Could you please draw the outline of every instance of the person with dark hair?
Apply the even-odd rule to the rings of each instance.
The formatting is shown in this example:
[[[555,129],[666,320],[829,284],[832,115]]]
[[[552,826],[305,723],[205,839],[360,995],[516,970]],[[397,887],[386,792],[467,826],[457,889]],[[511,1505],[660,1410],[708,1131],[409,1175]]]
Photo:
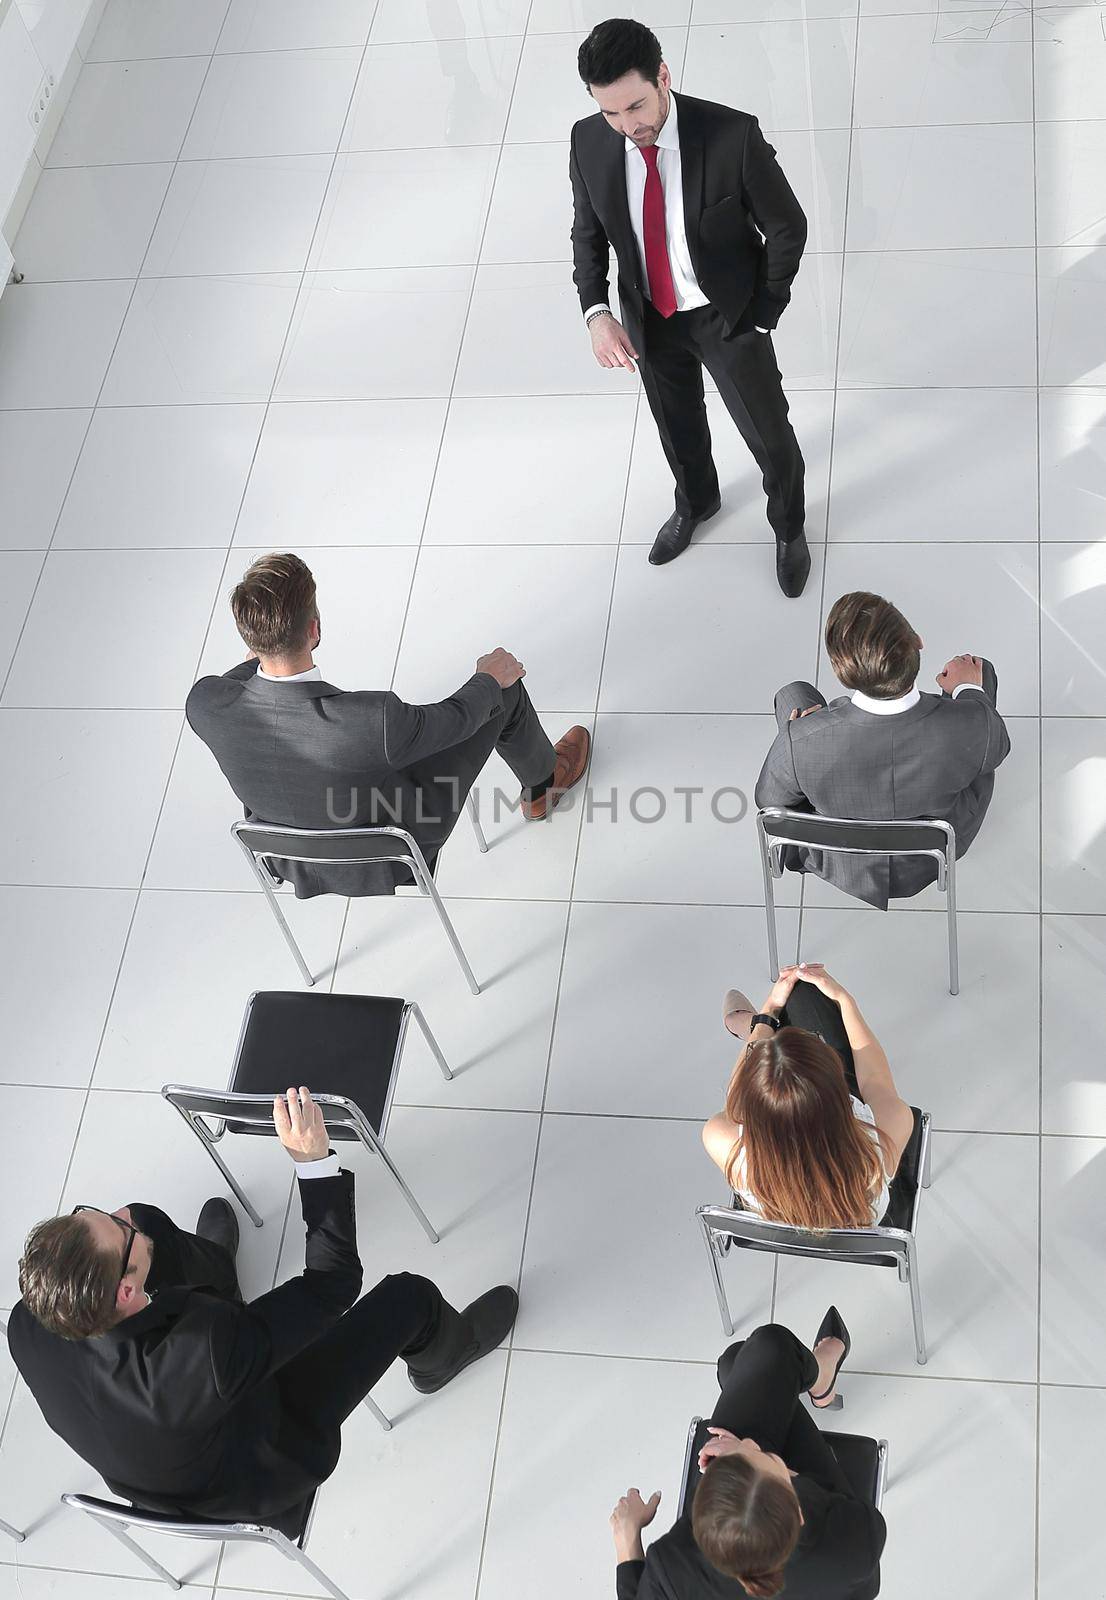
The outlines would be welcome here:
[[[804,810],[839,819],[896,821],[939,820],[953,825],[957,860],[964,855],[980,830],[993,794],[996,769],[1010,752],[1010,738],[997,706],[997,673],[988,659],[966,653],[952,658],[935,677],[941,694],[923,693],[917,686],[922,640],[895,605],[875,593],[853,592],[840,596],[831,609],[825,631],[826,650],[835,675],[850,694],[829,701],[807,681],[790,682],[776,694],[774,706],[778,730],[755,787],[756,806]],[[864,856],[785,846],[782,853],[786,869],[817,874],[852,895],[884,910],[890,899],[915,896],[937,877],[937,862],[926,856]]]
[[[785,596],[801,595],[811,566],[805,537],[804,463],[790,420],[771,335],[787,305],[807,237],[807,220],[753,114],[674,92],[658,39],[634,19],[610,19],[595,27],[578,50],[578,73],[599,109],[571,130],[570,172],[574,201],[574,278],[596,361],[605,368],[640,366],[643,383],[675,483],[675,509],[657,534],[648,560],[663,565],[685,552],[696,529],[720,510],[720,492],[704,401],[703,367],[707,369],[762,475],[769,523],[775,533],[777,579]],[[621,323],[608,305],[610,247],[616,252]]]
[[[112,1491],[144,1509],[220,1521],[263,1521],[296,1538],[302,1527],[306,1500],[338,1465],[342,1424],[399,1356],[419,1393],[434,1393],[505,1339],[517,1316],[518,1296],[509,1284],[492,1288],[459,1313],[426,1278],[404,1273],[387,1276],[361,1298],[362,1270],[356,1243],[353,1175],[338,1168],[319,1108],[303,1087],[274,1097],[274,1130],[294,1162],[307,1236],[305,1271],[251,1302],[242,1302],[235,1265],[239,1226],[229,1202],[209,1199],[191,1236],[154,1206],[133,1204],[111,1213],[87,1206],[36,1225],[27,1239],[19,1274],[21,1296],[7,1324],[11,1356],[51,1428],[105,1479]]]
[[[231,609],[250,658],[222,675],[200,678],[188,695],[185,715],[194,732],[208,745],[250,820],[309,829],[399,826],[415,836],[431,869],[485,763],[496,750],[523,786],[519,806],[527,821],[544,820],[586,773],[591,737],[583,726],[574,726],[553,746],[523,685],[526,667],[502,647],[479,657],[474,674],[447,699],[427,705],[408,704],[391,690],[343,691],[324,680],[312,657],[322,637],[314,578],[301,558],[284,552],[255,560],[231,595]],[[273,874],[292,883],[299,899],[327,893],[349,896],[388,894],[411,880],[407,869],[388,862],[322,865],[276,859],[269,864]]]
[[[828,1408],[834,1398],[838,1374],[850,1347],[849,1333],[835,1308],[830,1307],[810,1350],[786,1327],[769,1323],[728,1348],[718,1361],[717,1374],[721,1392],[711,1420],[710,1437],[699,1456],[700,1476],[689,1504],[670,1530],[644,1551],[641,1535],[660,1507],[659,1492],[644,1500],[635,1487],[620,1499],[610,1519],[616,1547],[618,1600],[768,1600],[783,1593],[785,1600],[871,1600],[879,1593],[879,1563],[886,1537],[885,1521],[872,1504],[858,1497],[801,1399],[808,1394],[815,1409]]]
[[[703,1130],[704,1146],[729,1183],[736,1204],[770,1220],[820,1233],[833,1228],[871,1227],[883,1218],[890,1201],[889,1186],[913,1131],[913,1112],[897,1091],[886,1055],[850,993],[817,962],[783,968],[759,1012],[739,990],[728,991],[723,1006],[725,1026],[745,1043],[731,1076],[723,1110],[709,1119]]]

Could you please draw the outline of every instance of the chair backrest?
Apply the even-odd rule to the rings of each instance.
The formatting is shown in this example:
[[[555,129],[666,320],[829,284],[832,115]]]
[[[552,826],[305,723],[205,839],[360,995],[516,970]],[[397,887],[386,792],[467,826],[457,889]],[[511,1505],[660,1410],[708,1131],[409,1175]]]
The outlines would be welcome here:
[[[864,1436],[823,1430],[822,1435],[857,1496],[880,1510],[886,1481],[888,1449],[886,1440],[877,1440]],[[681,1517],[689,1507],[700,1476],[698,1465],[699,1452],[709,1437],[707,1420],[697,1416],[692,1418],[688,1431],[676,1516]]]
[[[778,808],[767,808],[758,812],[758,825],[769,848],[790,844],[827,851],[854,854],[873,854],[934,855],[946,860],[955,857],[955,833],[950,823],[934,820],[897,822],[892,821],[845,819],[819,816],[812,813]]]
[[[213,1133],[201,1119],[213,1119],[237,1131],[276,1134],[273,1122],[273,1095],[250,1094],[178,1084],[164,1085],[160,1093],[209,1141],[219,1137],[222,1130]],[[359,1137],[368,1125],[360,1108],[345,1096],[321,1094],[312,1094],[312,1100],[321,1108],[325,1125],[332,1130],[350,1130],[347,1137]],[[375,1142],[369,1128],[369,1142]]]
[[[231,827],[232,834],[253,857],[271,857],[305,863],[331,863],[358,865],[392,862],[416,863],[425,868],[425,861],[419,845],[410,833],[398,827],[384,827],[319,830],[294,828],[238,820]]]
[[[83,1494],[62,1494],[62,1504],[80,1511],[103,1523],[113,1523],[123,1528],[131,1527],[188,1539],[224,1542],[259,1543],[285,1545],[296,1542],[276,1528],[266,1524],[254,1523],[229,1523],[201,1520],[184,1521],[172,1514],[153,1512]],[[308,1526],[315,1497],[313,1493],[305,1508],[304,1526]]]
[[[866,1264],[895,1265],[906,1255],[909,1235],[905,1229],[877,1225],[854,1229],[831,1229],[817,1235],[808,1230],[769,1220],[749,1211],[717,1205],[705,1205],[697,1208],[696,1215],[709,1242],[711,1234],[725,1234],[740,1248],[808,1258],[850,1260]]]

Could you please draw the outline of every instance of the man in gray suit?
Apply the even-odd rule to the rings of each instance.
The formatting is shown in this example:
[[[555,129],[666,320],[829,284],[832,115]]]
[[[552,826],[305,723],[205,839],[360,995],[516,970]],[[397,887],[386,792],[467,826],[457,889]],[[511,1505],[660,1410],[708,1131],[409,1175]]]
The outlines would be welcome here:
[[[543,820],[586,771],[590,744],[588,730],[575,726],[553,747],[521,682],[526,668],[501,647],[479,658],[473,676],[448,698],[430,705],[409,705],[390,691],[343,691],[324,681],[312,658],[321,636],[314,578],[295,554],[273,554],[255,561],[230,597],[235,623],[252,656],[225,674],[199,679],[187,697],[187,722],[211,750],[250,819],[313,830],[396,825],[412,833],[431,866],[459,816],[472,785],[495,749],[522,784],[520,807],[527,820]],[[277,860],[270,864],[277,875],[292,882],[299,899],[327,893],[359,896],[392,893],[396,885],[412,881],[406,869],[389,863],[320,866]]]
[[[963,855],[979,831],[993,792],[995,770],[1010,750],[1009,735],[996,707],[998,678],[990,662],[972,655],[955,656],[935,678],[942,694],[921,693],[916,686],[922,641],[896,607],[877,595],[858,591],[841,597],[833,606],[826,627],[825,644],[836,678],[852,693],[829,702],[810,683],[792,682],[775,696],[778,731],[754,790],[757,806],[809,810],[820,815],[848,819],[948,821],[955,829],[957,858]],[[852,895],[885,910],[889,899],[914,896],[936,878],[936,862],[926,857],[862,857],[785,847],[784,862],[789,869],[813,872]]]

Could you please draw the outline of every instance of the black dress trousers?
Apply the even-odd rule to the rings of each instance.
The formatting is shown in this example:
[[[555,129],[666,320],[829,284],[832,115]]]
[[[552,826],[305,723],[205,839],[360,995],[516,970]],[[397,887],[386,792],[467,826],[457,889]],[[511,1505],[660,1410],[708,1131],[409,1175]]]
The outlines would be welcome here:
[[[805,526],[804,461],[793,429],[770,334],[756,332],[746,316],[731,337],[726,337],[721,316],[712,305],[661,317],[646,299],[644,313],[644,349],[639,352],[641,376],[668,462],[676,480],[675,509],[683,515],[701,515],[719,498],[719,482],[713,458],[704,398],[703,367],[710,373],[727,408],[762,473],[769,522],[779,540],[798,538]]]

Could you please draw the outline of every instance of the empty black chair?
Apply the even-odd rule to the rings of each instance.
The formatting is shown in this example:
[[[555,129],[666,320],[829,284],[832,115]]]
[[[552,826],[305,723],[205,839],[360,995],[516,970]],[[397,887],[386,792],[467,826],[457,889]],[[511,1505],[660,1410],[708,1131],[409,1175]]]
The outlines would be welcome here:
[[[453,1075],[417,1004],[397,998],[278,991],[253,993],[248,1000],[228,1089],[220,1090],[177,1084],[164,1085],[162,1093],[192,1128],[257,1227],[263,1222],[215,1146],[225,1133],[276,1136],[272,1120],[272,1097],[307,1078],[333,1141],[356,1140],[380,1157],[433,1244],[439,1237],[385,1149],[386,1131],[410,1019],[418,1024],[446,1080]]]

